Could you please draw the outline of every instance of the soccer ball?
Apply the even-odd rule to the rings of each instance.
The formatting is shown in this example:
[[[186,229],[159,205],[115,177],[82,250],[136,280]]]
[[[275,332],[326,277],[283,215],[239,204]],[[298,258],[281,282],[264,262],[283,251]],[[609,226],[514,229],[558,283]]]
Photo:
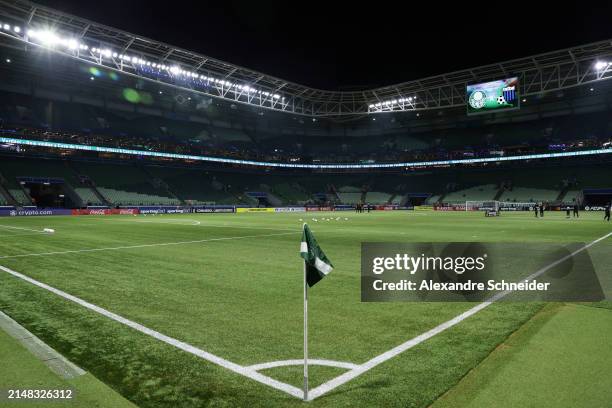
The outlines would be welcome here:
[[[497,98],[497,101],[499,105],[506,104],[506,102],[505,98],[501,95]]]

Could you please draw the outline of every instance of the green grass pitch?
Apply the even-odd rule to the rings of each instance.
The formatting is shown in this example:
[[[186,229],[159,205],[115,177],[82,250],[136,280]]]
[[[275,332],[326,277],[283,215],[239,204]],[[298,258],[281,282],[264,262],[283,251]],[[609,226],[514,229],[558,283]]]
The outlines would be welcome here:
[[[531,213],[508,213],[496,218],[485,218],[482,213],[402,212],[369,213],[209,214],[205,215],[42,217],[0,219],[0,264],[157,331],[243,366],[302,358],[302,269],[299,253],[302,219],[309,223],[319,243],[337,268],[309,292],[310,357],[360,364],[474,307],[473,303],[360,303],[360,242],[365,241],[414,242],[449,241],[532,242],[590,242],[612,231],[600,213],[583,213],[580,219],[565,220],[565,213],[548,213],[544,219],[535,219]],[[298,407],[305,402],[138,332],[0,270],[0,309],[87,371],[141,407]],[[505,340],[541,310],[544,304],[503,302],[487,308],[450,329],[397,356],[311,402],[312,407],[426,407],[448,392]],[[588,249],[596,269],[608,272],[600,278],[608,295],[612,295],[612,274],[606,260],[612,246],[611,237]],[[265,369],[260,373],[299,388],[303,379],[300,365]],[[345,372],[344,368],[311,366],[311,385],[315,387]],[[47,236],[30,230],[53,228],[56,232]],[[610,313],[608,303],[601,303],[602,315]]]

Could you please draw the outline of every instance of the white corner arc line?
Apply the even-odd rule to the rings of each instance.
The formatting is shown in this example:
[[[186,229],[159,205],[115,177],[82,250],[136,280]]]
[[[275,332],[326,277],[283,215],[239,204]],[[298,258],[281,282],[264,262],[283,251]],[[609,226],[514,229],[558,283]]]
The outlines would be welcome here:
[[[304,359],[294,359],[292,360],[283,360],[257,364],[246,367],[256,371],[279,367],[292,366],[300,366],[304,364]],[[348,369],[355,369],[359,367],[359,365],[353,363],[322,359],[312,359],[308,358],[308,366],[313,365],[324,366]]]
[[[303,391],[296,387],[279,381],[264,375],[250,368],[235,363],[205,351],[189,344],[168,336],[100,307],[48,285],[15,271],[0,265],[0,270],[25,281],[51,292],[63,298],[78,304],[88,309],[149,336],[208,361],[234,372],[298,398],[303,398]]]
[[[452,327],[482,310],[493,303],[513,292],[509,290],[495,294],[488,300],[481,303],[453,318],[414,338],[391,349],[365,362],[358,367],[339,376],[313,389],[309,393],[309,400],[312,400],[338,387],[368,371],[378,365],[390,359],[444,331]],[[611,232],[599,238],[542,268],[522,280],[524,281],[531,280],[541,275],[550,269],[596,244],[612,236]]]
[[[154,247],[180,245],[210,242],[251,238],[261,238],[296,234],[297,232],[266,234],[227,237],[213,238],[198,240],[172,242],[148,244],[143,244],[127,246],[108,247],[98,248],[94,248],[75,250],[57,251],[38,253],[33,253],[12,255],[0,256],[0,259],[8,259],[29,257],[57,255],[78,253],[95,252],[117,250],[133,249]]]

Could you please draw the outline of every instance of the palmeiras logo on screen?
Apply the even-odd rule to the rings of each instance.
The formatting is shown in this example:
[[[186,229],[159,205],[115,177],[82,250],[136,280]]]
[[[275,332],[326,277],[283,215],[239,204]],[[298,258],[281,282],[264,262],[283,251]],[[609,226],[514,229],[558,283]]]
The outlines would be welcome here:
[[[487,96],[485,92],[481,90],[479,90],[472,93],[469,98],[469,103],[472,108],[477,109],[481,109],[485,104],[486,98]]]

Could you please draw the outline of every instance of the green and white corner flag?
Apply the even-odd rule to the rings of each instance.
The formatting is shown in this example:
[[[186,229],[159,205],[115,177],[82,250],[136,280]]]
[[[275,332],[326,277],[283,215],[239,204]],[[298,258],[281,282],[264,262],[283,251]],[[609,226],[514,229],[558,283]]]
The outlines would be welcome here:
[[[319,246],[307,224],[304,224],[303,228],[303,232],[300,249],[300,256],[304,259],[306,267],[306,280],[309,287],[313,286],[333,270],[333,265]]]

